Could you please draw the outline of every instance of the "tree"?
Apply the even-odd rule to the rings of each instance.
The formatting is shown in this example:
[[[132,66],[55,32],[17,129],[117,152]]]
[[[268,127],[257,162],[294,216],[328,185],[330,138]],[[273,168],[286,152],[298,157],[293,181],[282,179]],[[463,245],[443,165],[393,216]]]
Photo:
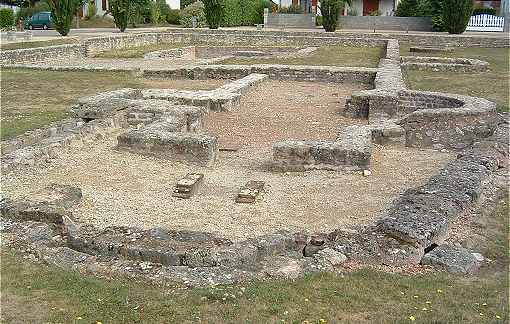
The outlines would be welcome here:
[[[124,32],[127,27],[129,19],[130,13],[131,0],[111,0],[109,1],[111,13],[114,18],[115,25],[119,28],[121,32]]]
[[[55,28],[62,36],[68,35],[74,16],[78,9],[82,4],[82,0],[48,0],[48,4],[50,8],[52,16],[52,21]]]
[[[225,6],[223,0],[204,0],[205,12],[206,20],[210,29],[217,29],[222,22],[225,10]]]
[[[465,31],[473,11],[473,0],[444,0],[442,10],[442,20],[444,28],[448,33],[453,34],[460,34]]]
[[[401,17],[413,17],[417,16],[417,13],[419,6],[418,0],[404,0],[400,1],[395,12],[395,15]]]
[[[351,0],[322,0],[319,7],[322,17],[323,26],[326,32],[333,32],[336,30],[338,22],[338,18],[341,10],[346,4],[351,5]]]

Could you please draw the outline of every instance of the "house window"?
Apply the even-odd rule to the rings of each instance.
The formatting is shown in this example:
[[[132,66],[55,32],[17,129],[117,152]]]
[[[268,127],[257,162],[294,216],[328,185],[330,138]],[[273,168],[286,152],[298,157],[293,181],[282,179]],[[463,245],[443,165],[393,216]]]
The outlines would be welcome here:
[[[102,0],[102,9],[103,11],[107,11],[107,0]]]

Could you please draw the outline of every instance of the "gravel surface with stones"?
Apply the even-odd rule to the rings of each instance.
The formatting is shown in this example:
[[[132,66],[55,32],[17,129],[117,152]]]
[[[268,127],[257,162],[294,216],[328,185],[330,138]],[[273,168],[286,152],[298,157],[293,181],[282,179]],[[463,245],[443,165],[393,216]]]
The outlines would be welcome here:
[[[455,157],[450,153],[406,148],[374,147],[371,176],[365,178],[358,172],[315,171],[300,173],[271,173],[266,167],[271,158],[271,143],[289,137],[333,139],[342,124],[360,122],[342,118],[337,112],[343,105],[344,98],[353,88],[335,85],[299,83],[282,83],[270,81],[257,87],[258,92],[252,90],[243,97],[239,113],[211,113],[208,118],[207,132],[219,134],[222,145],[240,145],[240,150],[233,152],[220,152],[218,160],[213,168],[203,168],[115,150],[117,132],[101,140],[70,148],[44,167],[28,167],[22,171],[5,174],[2,180],[2,192],[12,198],[27,196],[53,182],[78,186],[82,189],[84,198],[72,213],[78,221],[93,223],[101,227],[116,225],[136,226],[146,228],[158,226],[176,230],[183,229],[215,232],[234,240],[238,240],[284,229],[292,231],[329,231],[339,227],[370,223],[378,218],[391,201],[407,188],[423,183],[441,167]],[[200,172],[205,174],[204,184],[196,195],[187,201],[172,197],[173,185],[189,172]],[[239,189],[249,180],[261,180],[266,182],[266,190],[254,204],[238,204],[233,201]]]
[[[341,127],[354,124],[367,124],[366,120],[356,120],[343,117],[340,113],[345,105],[345,101],[353,91],[364,89],[363,85],[355,84],[338,84],[311,82],[265,81],[242,96],[240,108],[235,111],[228,112],[210,113],[206,120],[206,132],[218,137],[220,146],[226,148],[260,148],[266,152],[271,149],[273,142],[289,139],[314,139],[335,140]]]

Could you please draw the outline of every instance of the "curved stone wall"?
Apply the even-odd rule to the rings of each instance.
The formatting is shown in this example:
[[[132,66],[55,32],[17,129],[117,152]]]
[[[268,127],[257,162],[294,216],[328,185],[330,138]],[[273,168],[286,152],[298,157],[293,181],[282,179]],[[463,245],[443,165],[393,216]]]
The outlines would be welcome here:
[[[462,149],[481,139],[489,136],[494,132],[498,120],[495,103],[484,99],[458,95],[406,90],[400,93],[400,103],[409,114],[396,122],[405,129],[407,146],[416,147],[432,147],[438,149],[452,149],[457,150]]]

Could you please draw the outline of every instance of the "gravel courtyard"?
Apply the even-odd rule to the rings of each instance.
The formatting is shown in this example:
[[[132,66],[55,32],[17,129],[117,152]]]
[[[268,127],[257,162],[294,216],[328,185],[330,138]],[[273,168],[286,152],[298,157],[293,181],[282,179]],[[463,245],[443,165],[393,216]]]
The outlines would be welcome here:
[[[201,168],[115,150],[117,132],[99,141],[71,149],[45,168],[27,168],[23,174],[13,174],[3,178],[3,190],[11,197],[25,196],[53,182],[75,185],[83,189],[84,200],[74,211],[74,218],[101,226],[120,225],[147,227],[159,226],[175,229],[184,229],[217,232],[233,240],[237,240],[283,229],[292,230],[325,231],[340,227],[371,222],[400,192],[425,180],[444,164],[453,158],[453,154],[419,149],[376,147],[372,158],[372,177],[363,177],[360,173],[319,171],[283,174],[269,172],[267,166],[271,159],[271,145],[276,141],[288,138],[305,139],[334,139],[341,126],[363,122],[342,117],[339,113],[351,92],[362,87],[358,85],[337,85],[322,83],[266,81],[243,96],[240,110],[233,112],[211,113],[207,116],[205,132],[219,136],[220,147],[238,151],[222,151],[214,168]],[[205,182],[198,195],[189,200],[180,200],[171,196],[174,183],[189,172],[205,173]],[[236,204],[234,199],[240,187],[249,180],[262,180],[266,182],[266,191],[255,204]]]

